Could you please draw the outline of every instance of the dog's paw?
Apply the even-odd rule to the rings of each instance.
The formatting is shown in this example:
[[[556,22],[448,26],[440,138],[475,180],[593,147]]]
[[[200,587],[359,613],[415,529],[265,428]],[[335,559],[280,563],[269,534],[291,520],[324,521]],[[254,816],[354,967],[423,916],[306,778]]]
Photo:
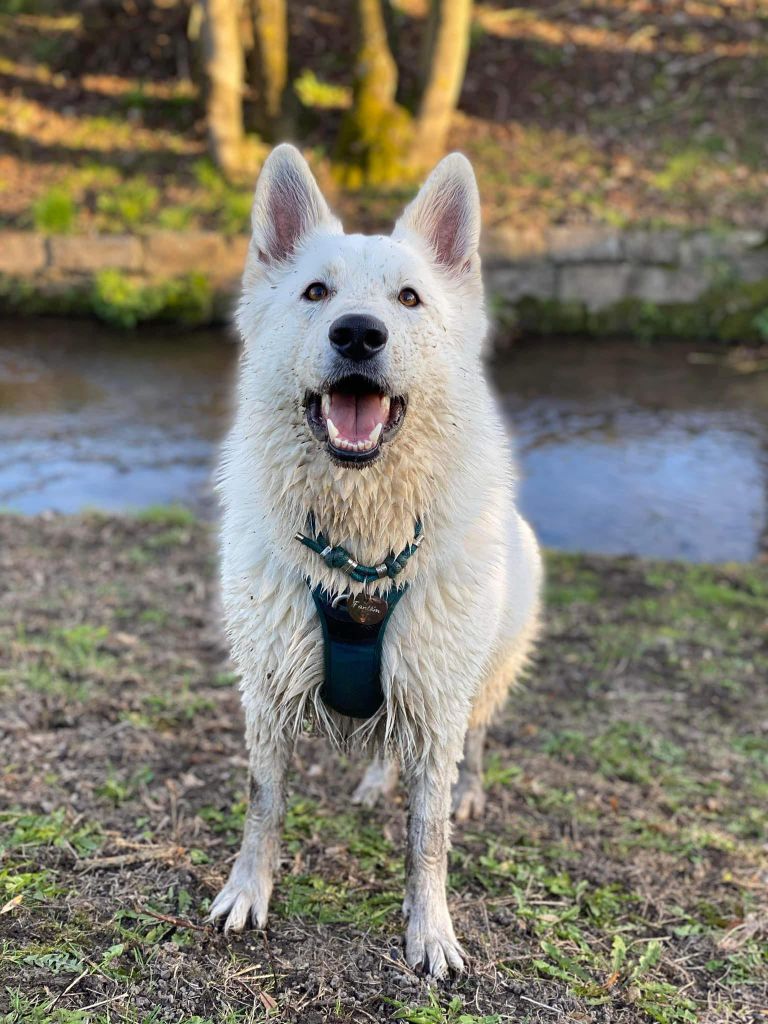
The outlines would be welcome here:
[[[373,808],[380,798],[390,795],[396,788],[398,780],[398,767],[396,762],[383,760],[376,758],[368,767],[363,777],[351,797],[352,803],[369,808]]]
[[[414,969],[438,979],[446,977],[450,971],[463,972],[465,953],[455,936],[451,922],[446,912],[446,920],[438,922],[431,920],[426,916],[411,912],[406,933],[406,962]]]
[[[233,874],[213,902],[207,920],[211,923],[223,924],[224,933],[241,932],[250,924],[260,929],[266,926],[272,885],[263,880],[253,879],[242,881],[236,877],[234,870]]]
[[[464,774],[460,773],[459,777],[452,790],[452,810],[455,821],[460,822],[481,818],[484,814],[486,799],[481,776],[474,774]]]

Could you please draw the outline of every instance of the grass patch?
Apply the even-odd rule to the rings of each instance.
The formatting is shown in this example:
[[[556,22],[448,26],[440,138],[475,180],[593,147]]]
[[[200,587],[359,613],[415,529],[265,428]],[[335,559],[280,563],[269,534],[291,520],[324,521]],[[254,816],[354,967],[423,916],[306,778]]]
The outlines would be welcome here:
[[[395,1000],[388,1001],[396,1008],[391,1019],[409,1024],[501,1024],[501,1018],[499,1014],[483,1015],[478,1015],[465,1011],[463,1000],[457,996],[450,999],[447,1003],[440,999],[434,992],[430,991],[428,1005],[414,1006]]]
[[[22,627],[17,629],[14,648],[15,654],[11,669],[0,669],[0,685],[25,687],[39,693],[61,695],[78,701],[86,698],[96,680],[102,681],[110,675],[115,665],[114,655],[104,650],[103,645],[108,635],[106,627],[81,623],[67,628],[55,628],[48,633],[30,634]]]
[[[151,221],[159,202],[160,194],[159,190],[148,182],[146,178],[139,176],[120,183],[109,190],[100,192],[96,201],[99,229],[106,232],[118,230],[131,230]]]
[[[585,761],[590,769],[596,770],[609,779],[614,778],[646,786],[655,783],[663,784],[673,772],[684,764],[685,755],[683,750],[665,738],[659,737],[641,723],[632,721],[617,721],[598,736],[590,738],[578,731],[568,730],[551,736],[544,748],[547,753]]]
[[[23,855],[46,847],[71,848],[79,856],[88,856],[98,849],[102,841],[99,828],[95,823],[79,822],[71,817],[63,807],[44,814],[39,814],[17,808],[0,812],[0,851]]]
[[[192,511],[180,505],[155,505],[146,507],[136,514],[136,518],[139,522],[167,528],[187,529],[195,525],[196,519]]]
[[[663,1024],[695,1024],[698,1019],[695,1002],[679,994],[678,986],[663,980],[654,980],[651,974],[663,955],[659,940],[650,940],[636,944],[637,948],[631,952],[622,935],[614,935],[609,956],[592,954],[591,950],[575,949],[571,956],[558,946],[550,942],[542,942],[541,947],[546,958],[534,960],[533,966],[540,974],[564,983],[574,994],[584,997],[588,1005],[595,1006],[618,1000],[627,1000],[653,1020]]]
[[[56,187],[43,194],[32,206],[32,219],[34,227],[39,231],[49,234],[65,234],[71,232],[74,226],[77,213],[76,205],[71,195],[64,188]]]
[[[231,184],[209,160],[201,160],[196,163],[194,169],[195,179],[203,194],[199,207],[204,212],[215,213],[223,233],[230,235],[247,233],[250,227],[250,216],[253,199],[252,190]]]

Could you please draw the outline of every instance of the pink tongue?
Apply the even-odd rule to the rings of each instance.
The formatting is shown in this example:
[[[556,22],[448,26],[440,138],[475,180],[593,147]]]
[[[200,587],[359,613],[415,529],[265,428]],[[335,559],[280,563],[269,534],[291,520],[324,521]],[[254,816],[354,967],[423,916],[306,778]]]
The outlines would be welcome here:
[[[383,422],[383,415],[381,396],[375,394],[359,395],[331,392],[329,417],[342,437],[355,442],[368,439],[370,433],[378,423]]]

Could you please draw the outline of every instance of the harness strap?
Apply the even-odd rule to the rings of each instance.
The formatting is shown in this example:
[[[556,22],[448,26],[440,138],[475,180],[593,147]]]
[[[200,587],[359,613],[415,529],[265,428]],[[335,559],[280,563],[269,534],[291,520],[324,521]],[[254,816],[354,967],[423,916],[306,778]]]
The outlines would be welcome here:
[[[330,569],[340,569],[357,582],[370,583],[386,577],[394,580],[404,569],[408,561],[418,550],[424,537],[422,524],[420,520],[415,521],[414,538],[398,555],[391,553],[379,565],[369,566],[358,563],[343,546],[331,546],[325,535],[317,530],[314,514],[310,512],[308,519],[309,536],[299,532],[295,534],[295,539],[321,556]]]
[[[386,627],[393,610],[408,587],[392,587],[387,595],[388,609],[381,622],[374,624],[361,624],[352,619],[343,603],[334,608],[322,586],[312,588],[308,581],[323,631],[324,651],[324,682],[319,692],[325,704],[338,713],[351,718],[366,719],[372,717],[385,701],[381,681],[381,656]]]

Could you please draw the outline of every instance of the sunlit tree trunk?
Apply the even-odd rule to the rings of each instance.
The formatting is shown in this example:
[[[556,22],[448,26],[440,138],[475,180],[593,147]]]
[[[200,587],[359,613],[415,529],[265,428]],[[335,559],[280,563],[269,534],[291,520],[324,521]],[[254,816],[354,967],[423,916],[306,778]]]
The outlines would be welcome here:
[[[342,123],[337,154],[342,172],[341,177],[348,186],[394,183],[407,175],[407,167],[410,157],[411,120],[408,113],[395,102],[398,78],[397,67],[391,51],[380,0],[358,0],[359,44],[352,107]]]
[[[390,106],[394,101],[398,79],[397,66],[390,49],[384,16],[380,0],[358,0],[358,14],[360,22],[360,45],[357,57],[357,77],[359,88],[374,98],[380,106]]]
[[[289,66],[287,16],[285,0],[250,0],[253,24],[253,40],[254,44],[253,65],[259,100],[259,127],[263,137],[275,142],[286,129],[286,107]]]
[[[416,125],[414,159],[421,168],[429,167],[444,154],[452,116],[456,108],[464,77],[468,55],[472,0],[430,0],[430,12],[424,51],[423,84]]]
[[[240,25],[240,12],[241,0],[202,0],[202,33],[204,69],[207,80],[207,119],[209,143],[212,157],[218,166],[228,175],[236,174],[241,169],[244,151],[244,135],[242,105],[244,62]]]

